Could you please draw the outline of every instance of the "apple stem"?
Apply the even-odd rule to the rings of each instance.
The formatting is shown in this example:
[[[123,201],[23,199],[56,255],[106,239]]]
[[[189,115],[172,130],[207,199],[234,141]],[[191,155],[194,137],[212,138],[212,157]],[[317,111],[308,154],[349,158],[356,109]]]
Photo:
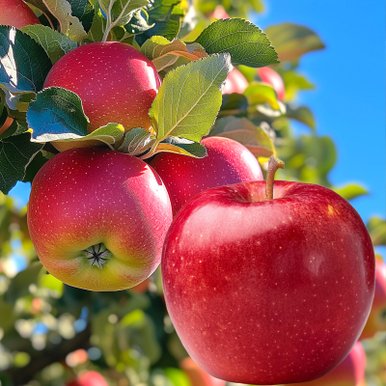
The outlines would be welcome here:
[[[106,247],[103,243],[98,243],[100,244],[93,245],[89,247],[83,251],[83,256],[86,257],[89,262],[91,266],[97,266],[98,268],[102,268],[103,266],[112,255],[112,254]]]
[[[274,179],[276,173],[279,168],[284,168],[284,162],[278,159],[274,156],[271,156],[269,160],[267,173],[265,189],[265,199],[268,200],[272,200],[273,198]]]

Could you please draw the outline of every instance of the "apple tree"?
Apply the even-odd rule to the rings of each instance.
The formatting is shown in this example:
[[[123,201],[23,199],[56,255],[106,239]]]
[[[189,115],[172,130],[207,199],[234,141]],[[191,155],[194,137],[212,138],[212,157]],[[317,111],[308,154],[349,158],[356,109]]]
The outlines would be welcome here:
[[[0,253],[0,385],[62,385],[80,377],[91,384],[173,386],[196,386],[225,385],[204,372],[189,358],[176,333],[166,308],[159,265],[165,230],[160,231],[160,225],[169,226],[172,219],[172,207],[168,200],[148,191],[145,195],[155,206],[137,209],[145,217],[140,220],[136,211],[132,228],[148,230],[134,249],[139,250],[149,241],[151,269],[125,286],[91,287],[70,270],[67,275],[49,274],[60,265],[58,260],[48,264],[47,239],[57,254],[89,234],[89,229],[72,214],[67,223],[75,224],[74,238],[65,240],[67,231],[54,237],[53,221],[56,213],[63,213],[65,206],[49,211],[59,197],[70,200],[71,184],[61,188],[62,181],[73,173],[71,162],[81,162],[72,155],[58,174],[52,173],[51,194],[43,190],[47,185],[40,171],[54,160],[65,160],[66,154],[93,155],[113,150],[126,154],[142,165],[138,175],[145,181],[144,173],[152,173],[150,163],[163,179],[172,178],[192,196],[195,185],[173,168],[162,176],[161,157],[185,156],[195,163],[210,157],[210,142],[219,137],[246,147],[253,155],[254,174],[247,176],[251,179],[260,179],[272,155],[285,161],[285,168],[278,173],[280,179],[316,183],[334,190],[349,201],[368,192],[359,184],[333,186],[328,176],[335,165],[337,151],[331,137],[318,135],[317,123],[310,108],[297,102],[299,93],[312,91],[316,86],[298,69],[302,57],[325,47],[321,39],[311,28],[291,23],[270,26],[264,31],[246,19],[265,8],[262,0],[223,1],[147,0],[64,0],[59,2],[34,0],[0,0]],[[374,313],[377,322],[363,342],[367,357],[366,379],[374,385],[385,385],[386,299],[381,299]],[[87,186],[87,163],[82,161],[84,169],[76,168],[77,180],[84,190],[94,189],[96,179],[100,184],[96,205],[106,205],[102,221],[93,216],[96,231],[100,231],[107,217],[113,223],[126,203],[113,209],[114,194],[122,199],[128,190],[141,194],[138,184],[126,190],[110,186],[109,174],[96,176]],[[38,206],[33,192],[33,211],[17,204],[10,193],[18,181],[28,184],[40,178],[41,185]],[[374,216],[367,225],[375,247],[386,245],[386,220]],[[92,198],[74,199],[71,205],[88,208]],[[97,265],[105,265],[99,248],[90,252]],[[140,182],[151,190],[160,183],[153,174],[150,182]],[[126,237],[125,224],[118,221],[114,228]],[[126,163],[115,166],[114,183]],[[295,129],[299,125],[306,129],[300,136]],[[31,213],[39,217],[38,221],[31,221]],[[111,191],[106,197],[102,187]],[[240,181],[247,177],[239,172]]]

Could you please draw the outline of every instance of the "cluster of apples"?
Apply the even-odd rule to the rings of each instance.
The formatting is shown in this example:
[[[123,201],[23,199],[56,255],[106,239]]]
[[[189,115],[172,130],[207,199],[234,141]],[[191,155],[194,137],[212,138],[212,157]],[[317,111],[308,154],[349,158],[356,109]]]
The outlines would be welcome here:
[[[278,165],[273,160],[265,183],[257,160],[242,144],[226,138],[210,137],[202,141],[209,154],[202,160],[169,153],[157,155],[147,163],[136,157],[99,147],[71,149],[58,154],[43,166],[33,181],[28,211],[28,224],[31,237],[41,261],[49,272],[69,285],[96,291],[110,291],[130,288],[147,279],[161,262],[166,304],[173,323],[190,356],[207,372],[218,378],[244,383],[269,384],[305,382],[321,376],[333,368],[348,354],[364,327],[374,294],[374,251],[366,228],[356,211],[346,201],[329,189],[316,185],[272,180]],[[89,131],[109,122],[120,122],[127,128],[150,127],[148,112],[161,81],[152,63],[132,47],[118,42],[101,42],[84,45],[68,53],[55,63],[45,80],[45,87],[59,86],[77,93],[90,120]]]

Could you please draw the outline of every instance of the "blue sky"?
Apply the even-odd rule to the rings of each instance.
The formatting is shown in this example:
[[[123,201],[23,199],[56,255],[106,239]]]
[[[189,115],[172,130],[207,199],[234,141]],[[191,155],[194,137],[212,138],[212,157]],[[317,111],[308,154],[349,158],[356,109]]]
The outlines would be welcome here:
[[[346,182],[361,182],[371,191],[368,196],[356,199],[352,203],[365,221],[372,215],[377,214],[386,217],[386,143],[385,52],[386,30],[385,23],[386,3],[381,0],[369,0],[365,2],[342,0],[298,0],[284,1],[266,0],[267,10],[264,14],[254,18],[254,22],[263,29],[272,24],[283,22],[292,22],[306,25],[318,33],[327,46],[325,50],[309,54],[302,59],[301,69],[317,86],[317,90],[301,94],[301,101],[311,107],[315,114],[318,125],[318,132],[332,137],[338,149],[338,162],[331,175],[332,182],[338,186]]]
[[[309,54],[302,59],[301,69],[317,86],[317,90],[301,94],[301,102],[309,105],[315,113],[318,125],[318,132],[332,137],[337,145],[338,153],[338,162],[331,175],[332,182],[337,185],[349,182],[362,182],[370,191],[370,195],[356,200],[352,202],[364,220],[375,214],[386,217],[386,139],[385,56],[385,2],[381,0],[370,0],[366,2],[339,0],[321,0],[317,1],[301,0],[282,1],[266,0],[267,11],[253,20],[263,29],[269,25],[289,21],[309,26],[319,34],[327,46],[325,50]],[[23,184],[19,184],[12,192],[21,205],[26,202],[29,188]]]

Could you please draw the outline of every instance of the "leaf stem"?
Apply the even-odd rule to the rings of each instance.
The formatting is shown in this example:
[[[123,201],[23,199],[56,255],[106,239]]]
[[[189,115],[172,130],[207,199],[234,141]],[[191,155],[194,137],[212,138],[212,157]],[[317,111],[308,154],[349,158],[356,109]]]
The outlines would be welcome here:
[[[268,200],[272,200],[273,198],[274,179],[276,173],[279,168],[284,168],[284,162],[278,159],[275,156],[271,156],[269,160],[267,174],[265,188],[265,199]]]

